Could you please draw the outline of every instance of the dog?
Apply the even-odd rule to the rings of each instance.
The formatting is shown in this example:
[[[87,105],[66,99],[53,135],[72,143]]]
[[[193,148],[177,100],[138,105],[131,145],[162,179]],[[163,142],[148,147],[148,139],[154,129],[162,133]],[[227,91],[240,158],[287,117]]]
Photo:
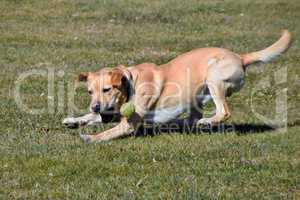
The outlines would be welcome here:
[[[287,30],[283,30],[282,35],[279,40],[264,50],[243,54],[238,54],[226,49],[212,47],[195,49],[179,56],[167,63],[158,66],[152,63],[145,63],[129,67],[119,66],[112,68],[103,68],[96,72],[88,72],[80,73],[78,79],[83,82],[87,83],[88,92],[91,97],[90,109],[91,113],[101,113],[113,109],[119,111],[122,105],[127,102],[131,102],[135,107],[135,112],[129,117],[121,117],[119,124],[114,127],[99,134],[91,135],[79,135],[86,143],[107,141],[131,134],[138,127],[141,122],[152,123],[165,123],[175,119],[184,113],[189,112],[189,120],[196,121],[197,125],[206,124],[214,125],[226,121],[231,115],[230,110],[226,101],[226,97],[230,96],[233,92],[237,92],[243,87],[245,80],[245,72],[248,66],[254,63],[260,62],[267,63],[286,51],[291,46],[291,33]],[[201,107],[211,100],[213,100],[216,110],[213,116],[206,118],[202,118]],[[92,117],[89,121],[93,121]]]

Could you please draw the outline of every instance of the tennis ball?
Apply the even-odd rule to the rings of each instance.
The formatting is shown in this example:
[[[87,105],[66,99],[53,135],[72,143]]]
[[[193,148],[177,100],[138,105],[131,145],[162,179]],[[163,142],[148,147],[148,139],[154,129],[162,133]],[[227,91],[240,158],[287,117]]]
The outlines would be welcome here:
[[[120,111],[121,115],[127,118],[131,117],[135,112],[135,107],[133,103],[132,102],[128,102],[126,103],[125,103],[121,106]]]

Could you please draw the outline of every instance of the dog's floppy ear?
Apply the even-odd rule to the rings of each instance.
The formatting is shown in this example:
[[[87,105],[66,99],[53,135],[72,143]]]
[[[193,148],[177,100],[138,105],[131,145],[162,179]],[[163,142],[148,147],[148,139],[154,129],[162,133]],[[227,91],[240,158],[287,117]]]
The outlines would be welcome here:
[[[83,72],[81,73],[80,73],[78,77],[78,81],[85,82],[86,82],[89,75],[89,73],[87,72]]]
[[[122,70],[118,69],[114,69],[111,74],[111,83],[113,87],[119,87],[125,82],[126,82],[127,79],[125,75]]]

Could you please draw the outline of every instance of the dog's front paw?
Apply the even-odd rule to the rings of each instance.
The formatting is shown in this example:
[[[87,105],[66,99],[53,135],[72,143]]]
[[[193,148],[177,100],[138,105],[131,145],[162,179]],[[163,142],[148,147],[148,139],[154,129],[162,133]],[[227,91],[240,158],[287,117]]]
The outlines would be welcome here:
[[[62,122],[63,124],[69,128],[78,128],[79,124],[77,120],[75,118],[71,117],[67,118],[65,118]]]
[[[86,143],[92,143],[93,142],[93,138],[92,135],[88,135],[80,134],[80,138]]]

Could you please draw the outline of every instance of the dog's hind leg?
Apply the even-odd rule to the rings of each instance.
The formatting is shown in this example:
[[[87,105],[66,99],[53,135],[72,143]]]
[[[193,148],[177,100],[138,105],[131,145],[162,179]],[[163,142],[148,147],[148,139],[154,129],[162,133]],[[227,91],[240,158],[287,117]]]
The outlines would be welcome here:
[[[209,118],[203,118],[198,121],[197,124],[216,124],[224,121],[228,119],[230,116],[231,115],[225,98],[226,91],[226,87],[224,82],[222,81],[218,81],[214,82],[211,82],[207,84],[212,98],[214,103],[216,107],[216,112],[214,116]]]
[[[210,96],[214,103],[216,108],[216,112],[214,116],[209,118],[203,118],[198,121],[198,124],[216,124],[224,121],[228,119],[231,115],[226,100],[226,96],[230,96],[234,92],[236,92],[243,87],[245,74],[240,58],[237,55],[227,52],[226,55],[221,54],[211,59],[209,65],[205,82],[208,88]]]

